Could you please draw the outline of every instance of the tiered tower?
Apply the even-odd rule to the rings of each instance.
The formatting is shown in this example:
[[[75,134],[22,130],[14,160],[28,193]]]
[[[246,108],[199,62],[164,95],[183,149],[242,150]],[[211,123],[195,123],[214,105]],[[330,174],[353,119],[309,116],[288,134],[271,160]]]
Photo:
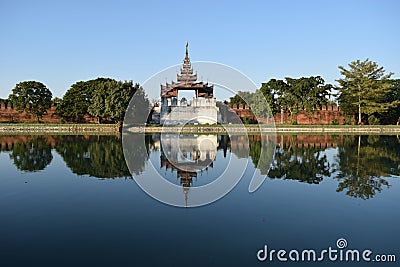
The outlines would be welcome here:
[[[177,76],[177,82],[166,83],[165,85],[161,84],[161,99],[160,122],[161,124],[165,124],[208,123],[212,124],[217,123],[218,108],[216,106],[216,100],[213,93],[214,87],[202,81],[197,81],[197,72],[195,75],[190,61],[188,49],[188,42],[186,42],[186,52],[180,72]],[[180,90],[191,90],[195,92],[195,97],[191,100],[187,101],[186,99],[178,100],[178,94]]]

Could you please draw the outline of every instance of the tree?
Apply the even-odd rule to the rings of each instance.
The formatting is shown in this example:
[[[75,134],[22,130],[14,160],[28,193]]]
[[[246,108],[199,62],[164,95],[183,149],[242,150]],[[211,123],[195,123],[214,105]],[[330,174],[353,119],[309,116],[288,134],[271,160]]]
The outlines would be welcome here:
[[[342,109],[347,113],[358,113],[358,124],[362,124],[362,114],[370,115],[374,113],[382,113],[387,111],[394,106],[398,105],[397,101],[387,102],[385,100],[385,96],[390,90],[390,85],[387,80],[394,74],[390,73],[385,75],[385,71],[383,67],[379,67],[377,63],[367,59],[364,61],[357,60],[348,64],[349,70],[339,65],[340,72],[344,77],[338,80],[339,84],[338,90],[340,91],[339,102]]]
[[[61,103],[56,108],[57,113],[68,120],[77,121],[82,121],[85,115],[89,115],[96,117],[100,120],[105,117],[105,102],[108,92],[108,85],[118,82],[110,78],[98,78],[94,80],[76,82],[65,94]]]
[[[253,113],[257,118],[268,118],[272,116],[273,116],[273,112],[271,110],[272,99],[271,99],[269,94],[264,94],[261,89],[257,89],[252,98],[253,102],[250,106]]]
[[[120,115],[123,115],[123,112],[126,111],[126,114],[124,118],[124,123],[127,125],[143,125],[148,121],[148,117],[150,113],[150,108],[149,101],[142,87],[135,85],[135,87],[138,87],[134,93],[129,103],[125,109],[121,108],[120,111]]]
[[[391,107],[384,113],[380,114],[376,114],[380,119],[383,124],[399,124],[400,122],[400,79],[392,79],[387,81],[390,85],[390,89],[389,92],[385,95],[385,99],[384,102],[386,102],[393,103],[392,107]]]
[[[92,86],[92,96],[91,103],[88,107],[88,112],[91,116],[96,117],[97,117],[98,121],[98,123],[101,123],[102,118],[107,117],[106,114],[106,99],[108,96],[110,88],[116,87],[115,86],[116,81],[115,80],[105,81],[101,80],[101,81],[94,82],[91,86]]]
[[[10,101],[17,110],[21,112],[24,111],[35,116],[39,122],[42,117],[51,106],[52,100],[52,93],[43,83],[35,81],[25,81],[17,84],[9,96]]]
[[[319,107],[328,103],[328,99],[331,93],[332,85],[328,84],[325,85],[324,79],[319,76],[312,76],[310,77],[302,77],[298,79],[286,78],[286,81],[290,88],[290,91],[296,96],[294,109],[297,113],[300,110],[306,110],[310,113],[314,113]]]
[[[61,104],[62,100],[61,98],[56,97],[52,99],[52,105],[56,106],[60,104]]]
[[[283,114],[284,110],[289,110],[289,111],[292,116],[291,109],[291,108],[294,104],[294,98],[290,97],[291,96],[290,91],[290,87],[282,80],[270,79],[267,83],[263,83],[262,86],[262,91],[266,93],[271,94],[274,96],[274,108],[275,114],[279,109],[281,112],[281,123],[283,123]]]
[[[238,91],[238,93],[234,96],[230,98],[230,103],[231,105],[234,104],[251,105],[253,101],[252,99],[253,93],[250,92]]]
[[[270,82],[266,83],[262,83],[261,88],[259,89],[263,94],[269,106],[270,110],[274,116],[279,110],[280,109],[278,109],[275,97],[275,89],[271,81],[272,81],[271,79]]]
[[[73,84],[70,89],[66,92],[60,104],[56,108],[56,112],[66,119],[74,121],[82,121],[84,116],[88,113],[88,108],[91,102],[92,98],[92,89],[89,82],[80,81]]]
[[[323,78],[319,76],[312,76],[310,77],[302,77],[298,79],[287,77],[283,80],[272,79],[266,83],[262,84],[261,90],[266,98],[272,110],[273,114],[276,114],[280,108],[282,114],[286,109],[289,113],[291,118],[301,110],[307,110],[307,112],[312,113],[316,112],[320,106],[328,104],[328,98],[331,94],[332,85],[326,84]]]
[[[110,119],[119,124],[124,120],[125,113],[128,107],[130,101],[133,95],[137,92],[140,94],[139,90],[142,90],[139,84],[136,84],[134,86],[132,81],[128,81],[124,82],[118,82],[115,87],[110,88],[109,94],[106,100],[105,105],[105,110]],[[148,111],[149,101],[144,98],[140,99],[142,103],[145,110]]]

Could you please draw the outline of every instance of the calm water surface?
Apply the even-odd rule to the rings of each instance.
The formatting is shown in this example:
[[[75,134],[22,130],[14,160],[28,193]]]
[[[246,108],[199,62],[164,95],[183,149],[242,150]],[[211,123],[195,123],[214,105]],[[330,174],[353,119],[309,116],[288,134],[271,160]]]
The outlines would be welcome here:
[[[241,158],[246,157],[252,163],[237,186],[223,198],[209,205],[197,208],[177,208],[160,203],[141,190],[132,178],[125,162],[121,138],[112,136],[0,136],[0,266],[277,266],[278,262],[258,262],[256,254],[265,244],[274,249],[324,249],[336,245],[337,238],[346,238],[349,248],[369,249],[382,254],[395,254],[400,261],[400,138],[396,136],[323,136],[319,135],[277,136],[274,162],[270,170],[262,164],[265,160],[261,153],[261,136],[250,136],[250,149],[243,151],[241,136],[186,136],[188,144],[196,144],[202,137],[217,145],[216,151],[200,151],[195,147],[184,152],[186,158],[206,163],[201,171],[187,169],[181,172],[174,163],[180,157],[166,154],[157,134],[145,136],[145,145],[136,147],[130,158],[133,175],[145,173],[151,163],[169,182],[188,188],[208,184],[223,172],[230,157]],[[258,171],[268,177],[256,193],[248,193],[249,175],[260,162]],[[287,263],[281,265],[300,266],[357,266],[361,263],[322,262],[318,264]],[[182,190],[182,198],[190,202],[190,194]],[[371,267],[382,265],[370,262]],[[387,262],[384,266],[397,266]]]

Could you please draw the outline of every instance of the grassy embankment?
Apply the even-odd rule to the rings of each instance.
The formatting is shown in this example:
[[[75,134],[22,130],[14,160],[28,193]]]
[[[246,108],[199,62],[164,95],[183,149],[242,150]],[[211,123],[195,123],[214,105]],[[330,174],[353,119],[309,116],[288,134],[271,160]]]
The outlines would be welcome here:
[[[224,125],[224,127],[220,125],[195,125],[175,126],[151,126],[143,127],[131,127],[130,132],[141,132],[156,133],[165,132],[196,133],[200,134],[213,133],[245,133],[256,134],[262,132],[266,133],[270,132],[296,134],[347,134],[400,134],[400,126],[394,125],[364,125],[360,126],[354,125],[276,125],[275,128],[270,126],[246,125],[244,127],[240,125]],[[27,124],[23,123],[17,124],[6,124],[0,124],[0,134],[114,134],[119,132],[119,127],[113,124]]]
[[[119,132],[119,128],[113,124],[52,124],[30,123],[0,123],[0,135],[13,134],[77,134],[83,134],[87,135],[94,134],[96,135],[101,134],[115,134]]]

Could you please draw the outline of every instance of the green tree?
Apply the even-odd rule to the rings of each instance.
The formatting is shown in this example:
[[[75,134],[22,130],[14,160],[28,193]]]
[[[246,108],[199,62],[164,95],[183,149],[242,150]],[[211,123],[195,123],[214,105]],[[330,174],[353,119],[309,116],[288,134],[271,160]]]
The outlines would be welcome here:
[[[390,88],[389,92],[385,95],[385,99],[384,102],[386,102],[393,103],[392,107],[390,107],[385,113],[377,114],[374,115],[379,116],[383,124],[399,124],[400,122],[400,79],[392,79],[387,82],[390,84]]]
[[[277,106],[276,100],[275,97],[275,88],[270,79],[270,82],[266,83],[262,83],[261,88],[259,89],[263,94],[269,106],[270,110],[271,113],[272,111],[272,115],[275,115],[279,110]]]
[[[148,110],[149,101],[145,97],[143,90],[137,82],[134,86],[132,81],[128,81],[124,82],[119,82],[114,86],[110,88],[109,94],[105,102],[105,109],[106,113],[109,117],[111,119],[118,124],[121,124],[123,120],[130,101],[133,96],[136,92],[144,98],[140,99],[136,98],[135,97],[136,101],[141,101],[144,109]],[[138,102],[134,104],[139,104]],[[143,94],[140,93],[143,92]]]
[[[273,115],[272,107],[273,103],[273,99],[270,94],[266,93],[264,93],[261,89],[257,89],[252,98],[253,102],[250,107],[252,111],[257,118],[265,118],[272,117]]]
[[[39,122],[42,117],[50,107],[52,102],[52,93],[43,83],[35,81],[26,81],[18,83],[13,89],[12,92],[9,96],[10,101],[17,110],[21,112],[24,111],[35,116]]]
[[[105,80],[96,80],[98,81],[91,83],[92,89],[92,96],[91,103],[88,107],[88,113],[92,116],[97,118],[98,119],[98,123],[101,123],[102,119],[103,118],[107,117],[106,108],[106,100],[109,94],[109,90],[114,87],[115,87],[117,82],[114,80],[107,81]]]
[[[291,109],[295,103],[294,99],[291,95],[290,88],[286,82],[282,80],[270,79],[267,83],[263,83],[261,89],[264,94],[270,94],[274,96],[274,102],[273,109],[276,114],[280,109],[281,115],[281,123],[283,123],[283,116],[282,116],[285,110],[287,110],[291,113],[289,114],[292,115]]]
[[[98,78],[94,80],[76,82],[65,94],[61,103],[56,108],[58,114],[60,114],[65,119],[78,122],[83,121],[84,115],[90,115],[99,119],[99,121],[106,116],[105,111],[105,100],[108,94],[108,88],[113,84],[118,83],[114,79],[108,78]]]
[[[362,114],[370,115],[374,113],[381,113],[386,112],[391,108],[398,105],[397,101],[386,102],[385,96],[389,93],[391,87],[387,80],[392,76],[393,73],[385,74],[385,71],[383,67],[379,67],[377,63],[366,59],[364,62],[359,60],[349,63],[349,70],[339,65],[340,73],[344,77],[338,80],[340,86],[337,88],[340,92],[339,100],[341,108],[347,113],[358,113],[358,124],[362,124]]]
[[[148,121],[148,117],[150,113],[150,104],[145,92],[141,86],[135,85],[136,90],[132,96],[130,101],[126,108],[120,107],[119,112],[120,112],[118,116],[123,116],[125,110],[126,114],[124,118],[124,123],[127,125],[142,125]]]
[[[62,100],[61,98],[55,97],[52,99],[52,104],[56,106],[60,104],[61,104]]]
[[[254,93],[250,92],[242,91],[238,91],[238,93],[234,96],[230,98],[230,104],[234,104],[251,105],[253,102],[253,97]]]
[[[295,103],[294,107],[296,113],[300,110],[306,110],[310,113],[315,113],[320,106],[327,104],[333,86],[329,84],[325,84],[324,79],[319,76],[313,76],[309,77],[302,77],[298,79],[286,78],[286,81],[289,86],[290,90],[295,97]]]
[[[78,122],[83,120],[83,117],[88,114],[88,108],[92,100],[92,94],[93,92],[89,82],[80,81],[73,84],[70,89],[66,92],[60,104],[56,108],[56,112],[62,116],[65,119]]]

